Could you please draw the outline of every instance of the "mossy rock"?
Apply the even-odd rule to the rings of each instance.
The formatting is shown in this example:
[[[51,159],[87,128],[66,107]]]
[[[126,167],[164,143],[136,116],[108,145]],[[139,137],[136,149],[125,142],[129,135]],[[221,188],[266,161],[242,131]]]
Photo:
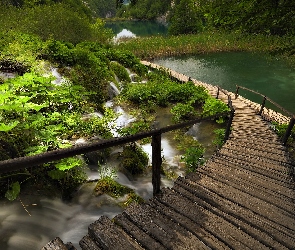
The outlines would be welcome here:
[[[114,198],[118,198],[121,197],[126,196],[126,199],[125,199],[119,203],[120,206],[125,207],[129,206],[132,203],[143,203],[144,199],[142,198],[134,192],[134,190],[119,183],[113,179],[109,177],[106,177],[99,180],[98,181],[95,188],[95,195],[98,196],[105,194],[106,194]]]
[[[113,179],[109,177],[105,177],[103,178],[98,180],[98,181],[95,188],[95,195],[98,196],[103,194],[107,194],[115,198],[122,196],[131,192],[133,192],[134,191],[130,188],[120,184]]]
[[[134,143],[131,143],[131,144],[124,146],[122,154],[121,168],[122,168],[132,175],[136,175],[144,173],[148,164],[148,156],[142,149],[142,148]]]

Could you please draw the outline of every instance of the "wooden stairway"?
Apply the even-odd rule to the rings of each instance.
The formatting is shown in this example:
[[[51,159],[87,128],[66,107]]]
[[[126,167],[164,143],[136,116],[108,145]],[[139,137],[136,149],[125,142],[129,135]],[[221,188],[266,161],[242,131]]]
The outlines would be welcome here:
[[[163,188],[160,193],[142,205],[133,204],[112,220],[106,217],[101,217],[89,226],[87,235],[82,238],[80,245],[83,250],[109,249],[113,250],[148,249],[243,249],[295,249],[295,189],[292,177],[294,168],[286,150],[279,141],[277,136],[267,123],[241,98],[233,99],[233,104],[236,110],[232,126],[232,131],[229,139],[219,151],[203,166],[195,172],[183,177],[179,177],[172,188]],[[42,249],[75,249],[69,245],[65,245],[57,238]],[[56,248],[52,248],[55,244]]]

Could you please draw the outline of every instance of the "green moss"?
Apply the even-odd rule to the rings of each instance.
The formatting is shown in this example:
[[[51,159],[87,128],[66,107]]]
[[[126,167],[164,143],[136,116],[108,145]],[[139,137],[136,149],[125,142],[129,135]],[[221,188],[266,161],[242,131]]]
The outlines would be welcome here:
[[[98,180],[98,181],[95,188],[95,193],[96,195],[107,194],[111,196],[112,197],[117,198],[124,195],[129,193],[133,191],[132,189],[127,187],[120,184],[110,177],[107,176],[103,178]]]
[[[147,166],[148,162],[148,157],[146,153],[138,146],[134,143],[131,143],[131,144],[124,146],[123,153],[122,151],[122,156],[121,167],[128,172],[133,175],[135,175],[142,174],[145,170]]]
[[[118,198],[123,196],[127,196],[124,200],[119,203],[120,206],[125,207],[129,206],[130,204],[134,202],[138,203],[142,203],[144,202],[143,198],[142,198],[134,192],[134,190],[130,188],[120,184],[116,181],[110,177],[105,177],[97,181],[97,183],[95,189],[95,193],[97,196],[100,195],[105,194],[109,195],[114,198]]]

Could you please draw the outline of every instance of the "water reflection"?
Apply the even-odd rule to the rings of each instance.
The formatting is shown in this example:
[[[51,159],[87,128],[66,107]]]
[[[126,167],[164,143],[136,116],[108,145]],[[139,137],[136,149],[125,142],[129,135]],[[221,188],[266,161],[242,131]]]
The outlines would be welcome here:
[[[290,67],[282,60],[262,54],[254,54],[246,52],[224,52],[220,53],[212,53],[203,55],[189,56],[173,57],[153,60],[158,64],[174,70],[201,81],[209,83],[213,85],[218,85],[227,90],[234,92],[237,84],[259,92],[267,96],[291,112],[295,113],[295,103],[294,99],[295,91],[295,73],[294,69]],[[242,95],[256,102],[261,103],[261,97],[254,96],[242,90]]]

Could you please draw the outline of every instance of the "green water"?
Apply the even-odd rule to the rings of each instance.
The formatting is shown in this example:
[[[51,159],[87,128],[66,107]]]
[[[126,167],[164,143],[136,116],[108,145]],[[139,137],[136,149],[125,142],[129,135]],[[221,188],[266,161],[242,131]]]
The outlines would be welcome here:
[[[267,96],[274,101],[289,111],[295,113],[295,69],[291,68],[283,61],[276,58],[264,55],[244,52],[224,52],[220,53],[214,53],[201,55],[191,56],[174,57],[154,60],[155,63],[169,68],[201,81],[209,83],[213,85],[218,85],[223,88],[230,91],[235,92],[236,85],[243,86],[256,91]],[[255,96],[241,89],[241,95],[258,103],[262,103],[262,97]],[[267,107],[274,108],[271,104],[267,104]]]
[[[113,22],[106,22],[106,23],[105,27],[108,28],[112,29],[115,35],[119,33],[124,29],[129,31],[136,35],[137,36],[142,36],[140,37],[147,36],[166,35],[167,33],[167,28],[166,26],[155,21],[117,21]]]

